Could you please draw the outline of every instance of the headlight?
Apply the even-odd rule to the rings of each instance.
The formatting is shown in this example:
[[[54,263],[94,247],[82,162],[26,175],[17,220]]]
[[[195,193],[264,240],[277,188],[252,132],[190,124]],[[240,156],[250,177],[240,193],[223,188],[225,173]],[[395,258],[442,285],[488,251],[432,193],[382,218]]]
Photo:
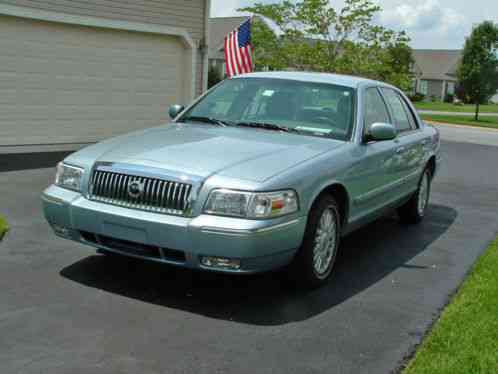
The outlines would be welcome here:
[[[204,213],[218,215],[260,219],[263,218],[272,218],[296,212],[299,206],[296,192],[292,190],[288,190],[264,193],[256,193],[227,190],[213,190],[210,194],[204,209]]]
[[[62,162],[57,165],[55,181],[55,185],[64,188],[76,191],[81,191],[81,182],[84,170],[84,169],[72,166],[67,165]]]

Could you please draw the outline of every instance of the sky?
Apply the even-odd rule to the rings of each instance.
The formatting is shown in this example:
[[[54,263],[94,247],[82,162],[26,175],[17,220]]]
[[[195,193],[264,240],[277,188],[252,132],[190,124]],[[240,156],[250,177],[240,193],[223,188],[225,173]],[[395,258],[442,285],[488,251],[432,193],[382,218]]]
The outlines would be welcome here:
[[[377,18],[379,23],[387,27],[397,30],[406,30],[411,39],[411,47],[419,49],[462,49],[466,36],[470,33],[472,26],[485,20],[492,20],[498,23],[498,0],[375,0],[383,9]],[[222,17],[242,15],[235,10],[245,6],[249,6],[256,2],[249,0],[212,0],[211,17]],[[343,5],[343,0],[330,0],[331,5],[338,9]],[[279,2],[276,0],[260,0],[257,2],[268,3]]]

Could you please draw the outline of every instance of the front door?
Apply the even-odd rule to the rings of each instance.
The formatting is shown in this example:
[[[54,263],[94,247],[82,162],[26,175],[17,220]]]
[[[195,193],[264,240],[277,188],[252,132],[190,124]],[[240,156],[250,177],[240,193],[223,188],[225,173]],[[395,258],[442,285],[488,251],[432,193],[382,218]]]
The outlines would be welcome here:
[[[370,216],[393,201],[393,195],[392,191],[400,177],[400,169],[401,159],[395,152],[399,139],[384,141],[371,141],[358,147],[352,156],[355,160],[348,173],[348,184],[350,188],[353,202],[350,213],[351,221],[357,221]],[[390,115],[384,100],[376,87],[366,88],[364,95],[364,130],[374,123],[392,123]]]

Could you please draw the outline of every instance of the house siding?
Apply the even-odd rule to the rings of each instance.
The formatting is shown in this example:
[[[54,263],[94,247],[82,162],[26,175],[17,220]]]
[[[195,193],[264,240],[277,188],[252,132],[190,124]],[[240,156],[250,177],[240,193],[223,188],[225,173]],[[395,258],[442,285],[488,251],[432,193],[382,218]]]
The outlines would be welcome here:
[[[0,0],[0,4],[23,6],[42,10],[76,15],[96,17],[169,26],[182,28],[188,31],[197,46],[205,36],[205,4],[206,0]],[[196,82],[197,94],[201,93],[202,89],[203,55],[198,51],[197,56]]]
[[[438,100],[441,100],[443,85],[443,81],[439,80],[428,80],[428,82],[427,99],[431,99],[434,95]]]

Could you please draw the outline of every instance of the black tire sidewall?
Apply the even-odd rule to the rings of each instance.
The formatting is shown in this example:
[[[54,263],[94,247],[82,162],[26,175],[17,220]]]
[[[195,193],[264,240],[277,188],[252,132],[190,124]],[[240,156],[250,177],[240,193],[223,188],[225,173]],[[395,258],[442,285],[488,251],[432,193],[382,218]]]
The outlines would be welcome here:
[[[331,195],[321,195],[313,205],[308,216],[308,220],[302,245],[294,261],[294,269],[297,270],[297,277],[308,286],[313,287],[318,287],[327,281],[331,274],[336,260],[340,242],[341,222],[341,218],[336,200]],[[327,271],[321,275],[317,274],[314,267],[314,263],[313,259],[314,255],[315,237],[318,224],[323,213],[326,209],[330,209],[334,212],[337,228],[335,246],[333,255]]]
[[[431,190],[431,175],[430,170],[426,168],[423,173],[420,179],[416,195],[415,204],[415,210],[418,217],[418,219],[422,220],[425,217],[429,203]],[[425,176],[426,178],[427,176],[427,193],[425,197],[426,201],[424,206],[424,210],[422,214],[418,211],[418,205],[420,197],[420,189]]]
[[[400,218],[401,222],[409,224],[418,224],[423,220],[427,213],[427,209],[429,204],[430,198],[431,188],[432,174],[429,168],[427,166],[422,173],[418,182],[417,189],[408,202],[407,202],[402,206],[398,209],[398,214]],[[426,175],[428,179],[428,189],[426,197],[427,200],[425,205],[423,214],[421,215],[418,210],[418,205],[420,194],[420,189],[422,181]]]

